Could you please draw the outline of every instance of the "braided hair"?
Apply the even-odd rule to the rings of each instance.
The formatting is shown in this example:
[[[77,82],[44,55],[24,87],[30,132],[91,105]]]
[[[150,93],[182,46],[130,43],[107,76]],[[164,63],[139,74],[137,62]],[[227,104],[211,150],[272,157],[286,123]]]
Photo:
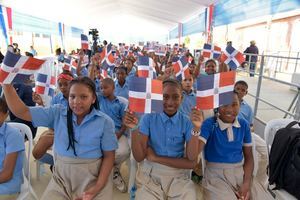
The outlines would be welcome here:
[[[95,96],[96,98],[95,102],[91,105],[90,111],[94,108],[99,111],[99,107],[96,92],[96,87],[94,83],[90,78],[86,77],[79,76],[71,81],[69,85],[69,90],[73,85],[77,84],[81,84],[87,86],[92,92]],[[73,124],[72,115],[72,111],[73,112],[68,103],[67,118],[67,123],[68,135],[69,143],[67,149],[68,151],[71,147],[73,150],[73,152],[76,157],[77,155],[75,147],[75,143],[77,143],[76,139],[75,138]]]

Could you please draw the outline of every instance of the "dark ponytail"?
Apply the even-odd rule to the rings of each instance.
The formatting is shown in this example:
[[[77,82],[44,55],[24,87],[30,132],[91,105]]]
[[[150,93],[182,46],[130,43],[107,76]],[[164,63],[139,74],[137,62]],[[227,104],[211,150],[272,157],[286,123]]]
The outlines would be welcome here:
[[[91,112],[94,107],[97,110],[99,110],[99,106],[97,97],[96,92],[96,88],[94,83],[91,79],[87,77],[83,77],[79,76],[71,81],[69,85],[69,89],[75,84],[82,84],[86,86],[92,91],[93,95],[95,95],[96,98],[95,103],[92,104],[90,110]],[[74,132],[72,115],[72,111],[69,105],[68,104],[67,117],[67,127],[69,143],[67,149],[68,151],[71,147],[73,150],[73,152],[76,157],[77,155],[75,147],[75,143],[78,143],[75,138]]]

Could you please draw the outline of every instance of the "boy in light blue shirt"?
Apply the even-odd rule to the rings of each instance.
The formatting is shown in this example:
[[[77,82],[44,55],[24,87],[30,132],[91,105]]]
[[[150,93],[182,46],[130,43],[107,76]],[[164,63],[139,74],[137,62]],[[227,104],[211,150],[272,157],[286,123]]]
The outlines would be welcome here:
[[[123,162],[129,158],[130,154],[130,149],[127,138],[124,134],[127,128],[123,125],[122,120],[125,114],[126,105],[119,100],[114,94],[114,88],[115,88],[113,79],[108,78],[104,78],[101,83],[101,87],[102,95],[98,95],[99,106],[100,110],[106,114],[111,117],[115,124],[115,132],[118,139],[118,148],[115,153],[115,163],[113,177],[113,182],[117,189],[123,193],[127,191],[127,188],[125,182],[122,177],[120,173],[120,167]]]
[[[25,146],[24,143],[24,139],[19,130],[10,126],[10,125],[4,122],[8,115],[8,108],[4,99],[0,97],[0,125],[1,123],[0,130],[0,199],[12,198],[17,196],[21,189],[21,185],[23,182],[23,176],[22,172]]]
[[[129,98],[129,88],[128,86],[126,76],[127,78],[127,68],[122,66],[121,66],[117,68],[116,69],[116,74],[117,80],[115,82],[115,88],[114,92],[115,96],[121,96],[127,99]]]
[[[238,95],[240,102],[240,111],[238,116],[244,119],[249,123],[250,127],[254,126],[253,125],[253,111],[249,104],[242,98],[247,95],[248,91],[248,84],[244,81],[240,80],[235,83],[234,89],[238,94]]]
[[[187,76],[189,77],[185,77],[182,81],[183,95],[183,100],[179,109],[179,111],[188,116],[188,118],[190,114],[193,107],[194,108],[196,105],[196,95],[194,91],[193,90],[193,83],[194,81],[192,76]]]

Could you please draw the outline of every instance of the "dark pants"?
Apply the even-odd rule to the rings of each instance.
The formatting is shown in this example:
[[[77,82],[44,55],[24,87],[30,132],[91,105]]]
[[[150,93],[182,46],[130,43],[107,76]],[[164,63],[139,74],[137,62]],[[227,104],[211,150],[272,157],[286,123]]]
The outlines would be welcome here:
[[[256,67],[256,63],[250,63],[249,72],[250,70],[250,77],[254,77]]]

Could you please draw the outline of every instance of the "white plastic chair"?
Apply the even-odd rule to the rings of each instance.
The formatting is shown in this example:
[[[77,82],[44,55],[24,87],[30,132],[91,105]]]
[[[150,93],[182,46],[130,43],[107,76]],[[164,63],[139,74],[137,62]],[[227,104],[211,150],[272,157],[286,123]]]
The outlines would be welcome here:
[[[131,151],[130,157],[127,161],[127,164],[129,168],[129,174],[128,189],[128,193],[130,193],[130,191],[134,185],[135,183],[135,179],[137,168],[137,163],[134,158]],[[126,110],[127,108],[129,103],[127,99],[121,96],[117,96],[117,97],[120,101],[126,105]],[[128,142],[131,149],[131,134],[129,130],[128,132]]]
[[[270,120],[266,125],[264,133],[264,138],[267,144],[268,152],[269,153],[270,153],[270,149],[277,131],[281,128],[285,127],[286,126],[291,122],[295,120],[291,119],[272,119],[274,120]],[[296,200],[296,198],[284,190],[282,189],[280,190],[274,190],[273,192],[275,193],[276,197],[276,199],[289,200]]]
[[[17,200],[34,199],[38,200],[37,196],[33,189],[31,185],[30,178],[31,180],[30,165],[30,157],[32,152],[33,142],[32,133],[30,128],[26,125],[21,123],[9,122],[8,124],[13,127],[19,129],[21,133],[24,137],[27,136],[28,142],[28,148],[26,153],[27,153],[24,159],[23,166],[23,170],[22,168],[23,174],[23,183],[21,186],[21,191],[17,199]]]

